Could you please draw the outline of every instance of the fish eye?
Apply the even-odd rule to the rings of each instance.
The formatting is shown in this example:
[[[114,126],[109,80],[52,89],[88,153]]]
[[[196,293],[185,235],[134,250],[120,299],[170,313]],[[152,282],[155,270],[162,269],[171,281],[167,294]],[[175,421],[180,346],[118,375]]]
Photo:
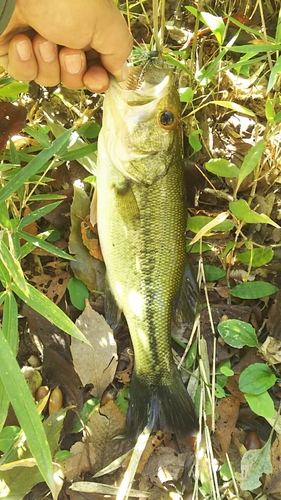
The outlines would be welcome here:
[[[175,122],[175,118],[173,112],[170,110],[165,110],[161,112],[158,118],[159,122],[159,125],[163,128],[168,129],[173,128],[173,126]]]

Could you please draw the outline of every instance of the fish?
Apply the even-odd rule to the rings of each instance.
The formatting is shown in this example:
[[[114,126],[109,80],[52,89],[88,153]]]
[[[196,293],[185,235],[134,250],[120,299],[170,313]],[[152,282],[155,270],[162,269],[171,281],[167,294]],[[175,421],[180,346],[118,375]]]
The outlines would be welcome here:
[[[193,402],[184,385],[174,362],[171,346],[171,327],[172,311],[177,309],[177,304],[191,292],[196,297],[195,285],[186,276],[185,268],[186,256],[186,214],[181,116],[180,102],[173,69],[163,61],[152,60],[141,67],[133,67],[127,81],[121,85],[112,76],[103,103],[103,121],[98,140],[98,154],[95,199],[92,210],[92,218],[97,221],[99,238],[106,269],[108,288],[106,308],[113,323],[120,311],[125,315],[131,337],[134,351],[134,368],[130,384],[129,405],[127,415],[128,434],[135,437],[147,426],[182,435],[195,434],[199,426]],[[186,288],[182,294],[181,287]]]

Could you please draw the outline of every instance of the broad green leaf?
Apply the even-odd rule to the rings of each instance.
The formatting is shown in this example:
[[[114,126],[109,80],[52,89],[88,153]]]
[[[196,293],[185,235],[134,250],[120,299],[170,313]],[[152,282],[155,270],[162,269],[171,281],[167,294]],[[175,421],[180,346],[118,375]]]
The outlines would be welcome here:
[[[225,159],[221,158],[215,158],[210,160],[205,164],[205,166],[206,170],[218,176],[229,178],[238,177],[239,173],[239,170],[237,166],[231,162]]]
[[[260,479],[263,474],[269,474],[272,472],[271,455],[271,440],[269,439],[265,445],[261,449],[251,450],[247,451],[243,456],[241,462],[241,481],[240,486],[242,490],[248,491],[252,491],[260,487],[261,485]]]
[[[268,418],[272,418],[274,414],[274,404],[272,399],[267,391],[257,395],[252,394],[244,393],[245,398],[251,409],[254,413],[267,419]]]
[[[223,17],[216,16],[211,14],[207,12],[201,12],[200,14],[200,18],[204,23],[207,27],[209,27],[216,37],[219,43],[220,44],[221,44],[224,38],[226,27],[222,18]]]
[[[252,267],[259,267],[263,266],[271,261],[274,255],[274,251],[269,247],[264,247],[262,248],[255,248],[251,250],[249,250],[239,254],[237,254],[236,259],[241,262],[247,265],[251,264]]]
[[[181,102],[183,102],[187,103],[192,102],[193,96],[194,96],[194,92],[192,88],[190,87],[186,87],[184,88],[180,88],[179,91],[180,98]]]
[[[273,123],[276,115],[275,110],[275,100],[271,99],[273,98],[268,97],[266,100],[265,111],[266,118],[269,123]]]
[[[188,139],[189,143],[193,150],[193,152],[192,154],[197,152],[201,150],[202,149],[202,145],[198,137],[198,135],[201,131],[196,130],[195,132],[190,134],[188,137]]]
[[[20,460],[15,457],[14,468],[8,462],[7,466],[11,468],[1,472],[0,492],[0,498],[2,498],[1,493],[1,488],[9,488],[9,497],[13,500],[21,500],[26,497],[29,492],[34,486],[42,481],[42,476],[36,465],[33,467],[28,466],[28,462],[31,458],[31,452],[27,446],[20,450]],[[52,457],[56,454],[59,445],[62,427],[64,422],[65,415],[68,410],[66,407],[49,416],[43,423]],[[56,488],[55,497],[58,494],[62,486],[62,480],[58,477],[56,484]],[[56,477],[61,475],[59,469],[56,474]]]
[[[187,229],[191,230],[192,232],[197,233],[201,230],[206,226],[214,221],[215,221],[215,225],[210,228],[208,227],[205,234],[209,234],[210,230],[222,231],[226,231],[231,230],[234,226],[233,222],[228,221],[220,222],[216,222],[212,217],[204,216],[195,216],[187,219]]]
[[[62,149],[69,141],[70,137],[72,133],[72,129],[68,129],[70,130],[65,131],[63,135],[54,141],[50,147],[42,151],[37,155],[23,168],[16,174],[14,178],[3,187],[0,191],[0,204],[2,203],[20,188],[27,181],[41,169],[42,169],[51,158],[55,155],[59,153]]]
[[[12,254],[5,244],[3,240],[0,240],[0,258],[3,264],[8,271],[11,278],[19,288],[21,288],[23,294],[27,295],[28,293],[26,285],[26,281],[21,267],[18,261]]]
[[[244,222],[249,223],[262,223],[269,224],[277,228],[281,227],[266,215],[262,213],[261,214],[251,210],[249,206],[245,200],[241,199],[236,201],[228,203],[230,210],[237,219]]]
[[[88,341],[85,337],[65,313],[54,303],[44,295],[31,285],[27,283],[28,297],[23,294],[21,289],[14,284],[12,286],[13,291],[25,302],[33,309],[43,316],[52,323],[65,332],[77,339],[86,343],[90,345]]]
[[[67,289],[68,289],[71,302],[77,309],[83,311],[85,308],[85,299],[89,297],[89,292],[85,284],[80,280],[76,278],[70,278],[67,285]]]
[[[53,210],[58,206],[60,205],[61,201],[56,202],[48,204],[37,209],[33,211],[29,214],[25,216],[20,220],[18,225],[18,229],[22,229],[28,225],[49,213]]]
[[[9,345],[14,356],[16,357],[18,346],[18,310],[16,301],[14,296],[10,290],[6,290],[5,295],[4,309],[3,314],[2,327],[2,331]],[[0,378],[0,430],[2,429],[5,423],[8,414],[9,402],[9,397],[7,393],[3,384],[2,380]]]
[[[272,372],[268,366],[262,363],[254,363],[245,368],[241,374],[239,380],[239,388],[242,392],[255,395],[259,395],[264,392],[273,386],[276,382],[276,376]]]
[[[0,433],[0,450],[5,453],[10,447],[11,443],[17,440],[18,436],[21,431],[20,427],[16,426],[5,426]]]
[[[270,283],[259,281],[255,281],[253,282],[248,282],[240,284],[236,286],[230,290],[230,294],[237,297],[244,299],[256,299],[266,297],[275,293],[280,289]]]
[[[36,408],[33,398],[13,353],[1,330],[0,331],[0,376],[21,427],[25,433],[28,444],[32,454],[44,479],[55,496],[56,488],[51,454],[44,429]]]
[[[226,272],[224,270],[212,265],[206,264],[204,266],[204,270],[206,281],[216,281],[225,276],[226,274]]]
[[[243,162],[239,170],[238,181],[237,180],[236,192],[237,192],[241,184],[246,177],[255,169],[259,162],[265,149],[266,145],[265,141],[262,139],[255,145],[251,148],[244,158]]]
[[[72,260],[76,260],[71,256],[62,250],[61,250],[50,243],[47,242],[40,238],[40,234],[38,237],[34,236],[31,234],[24,231],[18,230],[17,233],[22,239],[28,242],[33,244],[35,248],[40,248],[48,252],[53,255],[55,255],[63,259]]]
[[[259,347],[259,342],[258,342],[255,330],[250,324],[240,320],[234,319],[230,319],[225,321],[220,322],[217,327],[220,335],[225,342],[229,345],[235,348],[242,348],[246,345],[250,347]]]

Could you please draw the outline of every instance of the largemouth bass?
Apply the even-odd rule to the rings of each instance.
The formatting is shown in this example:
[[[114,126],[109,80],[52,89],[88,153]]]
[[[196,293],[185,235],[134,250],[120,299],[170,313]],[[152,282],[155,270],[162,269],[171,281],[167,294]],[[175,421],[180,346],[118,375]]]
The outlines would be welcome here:
[[[147,425],[184,435],[197,430],[197,421],[193,403],[184,386],[174,363],[171,348],[171,310],[183,280],[186,253],[185,230],[186,221],[185,206],[185,189],[183,179],[183,165],[182,136],[180,120],[180,102],[174,81],[173,70],[162,64],[148,64],[143,70],[143,75],[132,73],[128,85],[131,89],[124,89],[112,78],[104,100],[103,124],[98,143],[97,186],[97,219],[100,242],[106,267],[108,284],[118,307],[125,315],[131,335],[135,357],[134,370],[131,382],[127,423],[129,432],[134,436]]]

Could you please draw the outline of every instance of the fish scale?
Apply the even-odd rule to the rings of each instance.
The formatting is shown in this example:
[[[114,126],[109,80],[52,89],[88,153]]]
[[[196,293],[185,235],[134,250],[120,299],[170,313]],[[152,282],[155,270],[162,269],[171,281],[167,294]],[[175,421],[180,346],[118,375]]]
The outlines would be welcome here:
[[[154,66],[151,85],[149,71],[144,74],[144,82],[135,90],[124,90],[112,79],[104,101],[103,126],[99,136],[97,174],[97,218],[100,242],[107,271],[107,281],[118,307],[125,315],[132,340],[135,357],[134,370],[130,386],[130,396],[127,420],[129,433],[135,437],[147,425],[182,434],[194,433],[198,426],[193,403],[184,386],[174,363],[171,348],[171,323],[172,305],[179,291],[183,278],[185,263],[185,194],[183,176],[182,134],[180,120],[180,103],[171,69],[161,67],[158,74]],[[163,127],[159,121],[161,114],[168,111],[175,120],[171,127]]]

